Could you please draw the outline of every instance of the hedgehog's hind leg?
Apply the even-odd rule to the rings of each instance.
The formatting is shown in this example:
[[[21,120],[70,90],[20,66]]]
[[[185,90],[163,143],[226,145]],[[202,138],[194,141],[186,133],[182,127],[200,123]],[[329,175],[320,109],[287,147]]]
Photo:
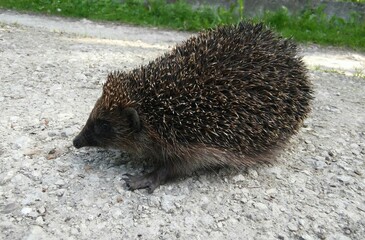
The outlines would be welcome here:
[[[159,186],[164,183],[169,179],[171,175],[167,167],[160,167],[149,173],[140,176],[124,175],[128,177],[125,179],[126,183],[127,186],[129,190],[144,189],[148,189],[148,192],[151,193]]]

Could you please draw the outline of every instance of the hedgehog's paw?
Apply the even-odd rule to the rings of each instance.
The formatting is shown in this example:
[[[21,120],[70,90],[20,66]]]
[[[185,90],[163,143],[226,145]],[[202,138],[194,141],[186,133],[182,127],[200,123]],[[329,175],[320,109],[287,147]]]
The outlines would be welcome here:
[[[157,187],[166,182],[168,176],[168,172],[165,168],[161,168],[159,169],[153,171],[153,172],[140,176],[133,176],[128,174],[124,175],[127,177],[123,180],[125,180],[127,188],[132,191],[138,189],[148,189],[148,193],[153,193],[153,192]]]

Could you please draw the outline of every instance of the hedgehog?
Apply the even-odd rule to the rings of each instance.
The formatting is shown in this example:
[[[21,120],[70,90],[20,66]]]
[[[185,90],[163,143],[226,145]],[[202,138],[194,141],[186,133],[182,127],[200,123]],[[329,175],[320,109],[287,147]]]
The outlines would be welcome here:
[[[169,52],[146,64],[128,72],[114,71],[109,74],[103,88],[102,95],[97,101],[85,125],[72,142],[77,149],[85,146],[118,149],[128,153],[136,159],[141,159],[153,166],[153,170],[145,174],[137,175],[127,175],[125,179],[127,188],[131,190],[147,188],[151,193],[159,186],[174,178],[188,174],[200,169],[214,169],[218,167],[228,167],[241,168],[260,163],[271,163],[277,149],[281,149],[298,130],[309,112],[312,98],[312,86],[307,76],[307,71],[301,57],[297,55],[297,46],[293,40],[281,37],[261,23],[242,22],[235,25],[221,26],[201,32],[175,47]]]

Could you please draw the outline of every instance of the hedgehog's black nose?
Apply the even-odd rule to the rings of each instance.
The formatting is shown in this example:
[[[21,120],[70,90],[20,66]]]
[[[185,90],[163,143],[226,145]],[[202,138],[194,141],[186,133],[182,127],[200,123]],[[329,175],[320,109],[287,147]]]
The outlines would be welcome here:
[[[79,136],[78,136],[74,138],[73,143],[74,147],[76,148],[80,148],[84,146],[83,142],[83,138]]]

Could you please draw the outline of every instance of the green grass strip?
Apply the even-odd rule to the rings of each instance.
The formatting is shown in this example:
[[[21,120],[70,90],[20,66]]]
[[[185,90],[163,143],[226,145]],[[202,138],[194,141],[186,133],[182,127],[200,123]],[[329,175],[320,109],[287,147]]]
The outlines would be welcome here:
[[[275,13],[266,13],[263,19],[264,22],[270,25],[284,36],[287,37],[293,36],[296,41],[303,42],[310,42],[324,45],[328,45],[349,47],[356,50],[365,51],[365,22],[360,22],[355,15],[346,21],[343,19],[335,16],[330,18],[323,13],[323,9],[319,8],[314,10],[308,10],[301,14],[296,16],[291,16],[285,8]]]
[[[154,26],[173,29],[189,31],[197,31],[209,28],[222,24],[230,24],[240,22],[244,6],[244,0],[237,0],[237,6],[233,6],[229,9],[221,8],[213,8],[205,6],[197,8],[194,8],[183,0],[179,0],[173,3],[166,3],[166,0],[126,0],[122,2],[119,0],[35,0],[31,1],[27,0],[0,0],[0,7],[3,8],[24,11],[28,11],[48,14],[62,16],[127,23],[146,26]],[[356,16],[346,21],[337,17],[328,18],[323,12],[321,8],[314,10],[308,10],[298,15],[290,15],[285,8],[276,12],[268,12],[261,19],[256,18],[255,21],[262,21],[275,29],[286,37],[291,37],[300,42],[311,42],[326,45],[342,46],[365,51],[365,22],[359,22]]]

